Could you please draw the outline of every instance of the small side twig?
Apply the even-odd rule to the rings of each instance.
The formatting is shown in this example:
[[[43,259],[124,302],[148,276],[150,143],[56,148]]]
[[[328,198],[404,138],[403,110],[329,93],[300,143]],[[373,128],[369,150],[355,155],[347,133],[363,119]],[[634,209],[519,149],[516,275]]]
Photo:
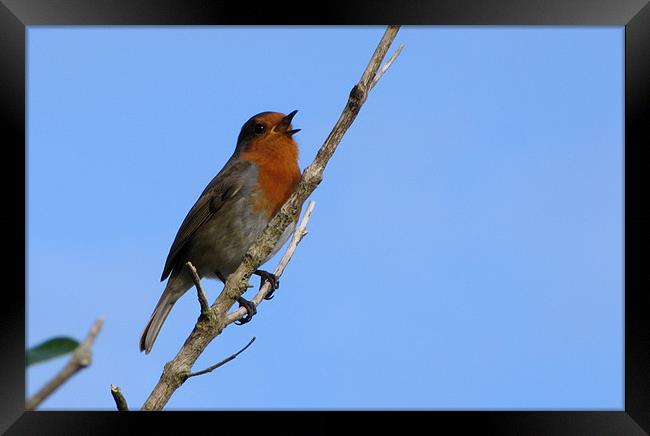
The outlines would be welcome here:
[[[403,48],[404,48],[404,44],[400,44],[395,52],[389,59],[381,68],[377,73],[373,80],[370,83],[368,91],[372,90],[384,74],[390,67],[400,54]]]
[[[95,322],[91,328],[85,340],[72,352],[72,356],[62,370],[33,396],[25,402],[25,410],[33,410],[37,407],[57,389],[79,371],[87,367],[91,364],[92,356],[92,346],[104,323],[104,318],[100,317]]]
[[[198,299],[200,304],[201,310],[201,314],[205,314],[209,312],[209,304],[205,293],[203,288],[201,284],[200,278],[196,269],[191,262],[188,261],[185,265],[190,270],[195,286],[197,290]]]
[[[211,372],[216,369],[220,367],[233,360],[246,350],[256,339],[256,337],[254,337],[248,342],[249,343],[236,353],[230,356],[216,364],[209,367],[203,370],[191,373],[187,375],[187,378],[205,374]]]
[[[128,404],[119,387],[116,386],[111,384],[111,393],[114,400],[116,404],[118,411],[128,411]]]

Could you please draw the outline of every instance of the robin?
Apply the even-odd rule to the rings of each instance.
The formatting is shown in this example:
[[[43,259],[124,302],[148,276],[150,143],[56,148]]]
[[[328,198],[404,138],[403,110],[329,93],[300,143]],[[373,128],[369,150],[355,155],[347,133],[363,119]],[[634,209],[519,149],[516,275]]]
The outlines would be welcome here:
[[[197,270],[199,277],[216,278],[224,283],[229,275],[236,270],[248,249],[292,193],[301,175],[298,163],[298,146],[292,136],[301,129],[292,129],[291,122],[297,110],[286,115],[276,112],[262,112],[252,117],[242,126],[234,153],[221,170],[206,187],[183,221],[172,244],[162,274],[161,281],[170,278],[140,338],[140,351],[150,352],[163,323],[178,299],[193,286],[192,275],[184,265],[190,260]],[[278,288],[278,280],[274,275],[262,270],[257,270],[253,273],[260,276],[260,286],[266,281],[271,282],[271,289],[265,298],[270,299],[274,289]],[[297,215],[294,221],[284,232],[271,253],[263,263],[273,256],[289,238],[296,225]],[[247,310],[247,315],[241,320],[241,324],[249,322],[256,311],[253,303],[241,297],[236,301]]]

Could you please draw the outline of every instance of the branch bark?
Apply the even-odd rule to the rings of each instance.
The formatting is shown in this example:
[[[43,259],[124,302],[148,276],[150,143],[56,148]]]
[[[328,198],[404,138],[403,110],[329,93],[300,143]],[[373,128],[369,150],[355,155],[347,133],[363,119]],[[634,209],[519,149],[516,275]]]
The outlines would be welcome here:
[[[398,31],[400,26],[388,26],[359,81],[351,90],[345,108],[311,164],[303,171],[302,176],[293,193],[269,223],[264,231],[250,247],[238,269],[227,278],[226,284],[207,314],[200,316],[193,330],[176,356],[166,364],[159,381],[144,404],[141,410],[161,410],[175,392],[187,378],[194,363],[212,340],[220,334],[229,323],[228,311],[238,297],[246,291],[250,276],[271,251],[282,233],[295,218],[305,201],[321,182],[326,165],[367,99],[368,93],[374,85],[381,64]],[[383,74],[384,68],[379,74]]]
[[[25,402],[25,410],[34,410],[58,388],[78,372],[91,364],[92,358],[92,346],[104,323],[104,319],[100,317],[94,323],[84,341],[72,352],[72,356],[62,370],[33,396]]]

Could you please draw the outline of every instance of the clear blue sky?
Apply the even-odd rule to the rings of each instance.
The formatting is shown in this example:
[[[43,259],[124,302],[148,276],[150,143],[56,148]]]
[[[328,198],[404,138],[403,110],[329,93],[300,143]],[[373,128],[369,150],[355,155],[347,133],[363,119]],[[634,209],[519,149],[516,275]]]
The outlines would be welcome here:
[[[255,335],[258,340],[241,357],[211,374],[189,380],[171,399],[168,409],[347,409],[623,409],[623,117],[624,27],[404,27],[394,43],[405,43],[404,52],[374,90],[327,168],[324,181],[311,197],[318,202],[307,235],[287,270],[274,300],[263,303],[252,324],[230,327],[208,347],[194,369],[202,369],[230,355]],[[43,409],[115,409],[108,385],[121,386],[132,408],[139,408],[194,325],[199,308],[193,291],[185,295],[174,308],[149,356],[138,352],[138,338],[164,286],[159,279],[168,250],[180,223],[202,190],[231,155],[241,124],[256,112],[300,110],[295,119],[303,169],[311,161],[338,116],[382,34],[384,27],[184,27],[100,28],[32,27],[28,29],[27,268],[28,347],[57,334],[83,338],[96,317],[104,315],[107,321],[95,345],[94,363],[42,404]],[[28,395],[34,392],[65,363],[60,359],[28,369]],[[221,289],[216,281],[205,280],[211,302]],[[272,271],[279,257],[265,265]]]

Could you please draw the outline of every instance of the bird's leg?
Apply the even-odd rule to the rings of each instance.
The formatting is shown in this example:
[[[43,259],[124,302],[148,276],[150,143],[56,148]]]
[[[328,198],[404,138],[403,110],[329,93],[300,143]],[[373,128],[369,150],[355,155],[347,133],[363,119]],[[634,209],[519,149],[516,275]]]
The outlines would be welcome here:
[[[240,307],[244,307],[247,311],[247,315],[246,315],[239,321],[234,321],[238,325],[242,325],[247,323],[251,321],[253,317],[257,312],[256,307],[251,301],[247,300],[240,296],[236,300],[239,304]]]
[[[225,284],[226,282],[226,278],[220,271],[216,270],[215,273],[218,278]]]
[[[235,321],[235,324],[240,325],[245,324],[251,321],[252,317],[257,313],[256,306],[251,301],[247,300],[240,296],[236,300],[239,304],[240,307],[244,307],[247,311],[247,315],[243,317],[240,321]],[[226,281],[226,277],[218,271],[216,271],[217,276],[225,285]]]
[[[268,281],[271,286],[270,290],[263,299],[268,300],[273,299],[273,292],[279,288],[279,278],[275,274],[264,271],[258,269],[252,273],[260,276],[260,290],[264,284],[264,281]]]
[[[279,288],[279,279],[276,275],[263,270],[258,269],[252,273],[260,276],[260,290],[263,286],[265,281],[268,281],[271,287],[270,291],[267,294],[263,299],[269,300],[273,298],[272,293]],[[248,323],[257,312],[256,307],[251,301],[247,300],[240,296],[237,298],[237,302],[247,310],[248,314],[235,324],[241,325]]]

